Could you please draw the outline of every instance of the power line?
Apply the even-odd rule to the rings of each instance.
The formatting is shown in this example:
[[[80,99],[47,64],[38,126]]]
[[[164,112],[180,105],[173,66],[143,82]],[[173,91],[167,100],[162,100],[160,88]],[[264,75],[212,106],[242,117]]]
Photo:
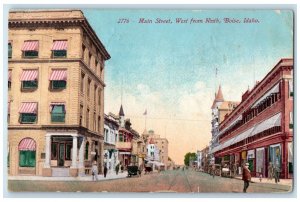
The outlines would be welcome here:
[[[192,121],[199,122],[210,121],[212,120],[206,119],[193,119],[179,118],[175,118],[159,117],[148,117],[147,115],[147,119],[162,120],[174,120],[178,121],[176,120],[181,121]],[[141,116],[135,116],[127,115],[128,118],[134,118],[143,119],[143,117]]]

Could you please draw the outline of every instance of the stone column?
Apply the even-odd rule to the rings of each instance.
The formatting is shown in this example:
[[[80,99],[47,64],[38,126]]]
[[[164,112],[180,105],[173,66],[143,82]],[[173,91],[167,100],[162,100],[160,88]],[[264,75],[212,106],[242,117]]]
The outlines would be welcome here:
[[[79,151],[79,155],[78,170],[80,176],[84,176],[85,175],[84,160],[84,156],[85,150],[86,138],[84,137],[80,137],[82,138]]]
[[[73,142],[72,157],[72,164],[71,168],[77,168],[77,135],[75,136],[74,134],[73,138]]]
[[[45,142],[46,140],[45,149],[45,159],[44,168],[50,168],[51,158],[50,159],[51,155],[51,135],[47,134],[46,133],[46,137],[45,140],[46,138]]]
[[[45,158],[44,167],[42,169],[42,176],[49,177],[53,176],[52,175],[51,162],[51,136],[50,134],[46,134],[45,139]]]

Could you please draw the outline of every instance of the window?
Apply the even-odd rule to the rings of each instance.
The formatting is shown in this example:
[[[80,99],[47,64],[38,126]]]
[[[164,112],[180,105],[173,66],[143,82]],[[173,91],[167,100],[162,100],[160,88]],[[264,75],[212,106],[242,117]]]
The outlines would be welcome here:
[[[72,144],[66,144],[65,161],[66,160],[71,160],[71,156]]]
[[[39,43],[39,41],[25,41],[22,48],[23,53],[23,57],[26,58],[34,58],[38,57]]]
[[[88,108],[86,114],[86,128],[89,128],[89,116],[90,112]]]
[[[290,119],[289,128],[292,129],[293,129],[293,112],[290,112]]]
[[[20,115],[20,123],[36,123],[37,119],[37,115],[32,113],[23,113],[21,114]]]
[[[25,138],[21,140],[18,146],[19,154],[19,166],[22,167],[35,167],[36,161],[36,144],[34,140],[30,138]]]
[[[19,166],[22,167],[35,167],[36,159],[36,152],[34,151],[20,151],[19,158]]]
[[[101,118],[102,117],[98,116],[98,132],[100,132],[101,128]]]
[[[81,73],[81,93],[84,93],[84,82],[85,74],[83,73]]]
[[[97,85],[95,85],[94,88],[94,103],[96,106],[97,94]]]
[[[90,93],[91,83],[91,79],[88,79],[87,93],[87,96],[90,97]]]
[[[96,125],[97,121],[96,117],[96,113],[94,113],[93,116],[93,130],[96,131]]]
[[[51,51],[52,49],[52,57],[55,58],[65,58],[67,55],[67,41],[65,40],[58,40],[53,42],[53,45]]]
[[[51,117],[51,122],[57,122],[62,123],[60,122],[65,122],[65,105],[61,105],[63,104],[59,105],[54,105],[52,106]]]
[[[101,101],[101,89],[99,89],[98,92],[98,104],[100,107]]]
[[[79,122],[80,126],[82,126],[83,114],[83,107],[84,106],[80,105],[80,124]]]
[[[58,143],[56,142],[52,142],[51,147],[51,160],[57,160],[58,154]]]
[[[289,96],[292,97],[293,97],[293,80],[289,80]]]
[[[123,134],[119,134],[119,142],[124,142],[124,139]]]
[[[22,81],[22,89],[36,89],[38,86],[38,81]]]
[[[8,58],[12,58],[12,45],[10,41],[8,44]]]
[[[12,70],[9,70],[8,73],[8,88],[10,91],[11,87],[11,80],[12,74]]]
[[[66,81],[60,80],[62,81],[51,81],[51,89],[65,89],[66,87]]]
[[[88,153],[89,149],[89,142],[87,142],[85,146],[85,160],[88,160],[88,156],[89,152]]]

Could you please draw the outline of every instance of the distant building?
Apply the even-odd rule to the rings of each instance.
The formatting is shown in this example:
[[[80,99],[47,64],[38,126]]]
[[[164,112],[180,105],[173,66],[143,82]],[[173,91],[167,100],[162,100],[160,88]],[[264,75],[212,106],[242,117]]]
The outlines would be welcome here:
[[[8,125],[9,160],[9,175],[69,176],[85,175],[89,173],[93,161],[97,162],[101,174],[103,167],[103,163],[104,87],[104,63],[111,57],[83,14],[80,10],[32,10],[30,11],[10,11],[8,22],[8,69],[8,113],[7,117]]]
[[[116,142],[118,135],[119,124],[119,120],[117,119],[110,113],[111,114],[105,115],[104,132],[104,166],[106,166],[110,172],[113,172],[114,171],[116,166],[119,162],[118,157],[118,151],[116,148]]]
[[[215,94],[215,98],[213,104],[211,108],[212,110],[212,122],[211,120],[212,128],[211,132],[212,134],[212,138],[209,146],[211,151],[214,147],[215,147],[219,145],[219,136],[218,138],[219,130],[219,125],[231,111],[233,111],[239,103],[240,102],[230,101],[225,101],[223,95],[221,88],[221,86],[220,85],[217,94]],[[211,159],[213,163],[214,159],[213,155],[210,155],[210,159]]]

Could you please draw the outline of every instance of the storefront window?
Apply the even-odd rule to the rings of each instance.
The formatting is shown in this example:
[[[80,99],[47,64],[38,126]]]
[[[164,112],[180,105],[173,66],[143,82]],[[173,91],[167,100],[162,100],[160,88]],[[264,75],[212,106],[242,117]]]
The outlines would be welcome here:
[[[89,148],[89,144],[87,141],[85,148],[85,160],[88,160],[88,154]]]
[[[71,160],[71,156],[72,144],[66,144],[66,151],[65,156],[65,160]]]
[[[269,162],[272,162],[274,166],[279,166],[280,169],[281,165],[281,149],[280,145],[271,145],[269,151]]]
[[[35,167],[36,161],[36,152],[34,151],[20,151],[19,158],[19,166],[22,167]]]
[[[58,143],[52,143],[51,146],[51,159],[53,160],[57,160],[57,156],[58,158],[57,153],[58,147]]]

